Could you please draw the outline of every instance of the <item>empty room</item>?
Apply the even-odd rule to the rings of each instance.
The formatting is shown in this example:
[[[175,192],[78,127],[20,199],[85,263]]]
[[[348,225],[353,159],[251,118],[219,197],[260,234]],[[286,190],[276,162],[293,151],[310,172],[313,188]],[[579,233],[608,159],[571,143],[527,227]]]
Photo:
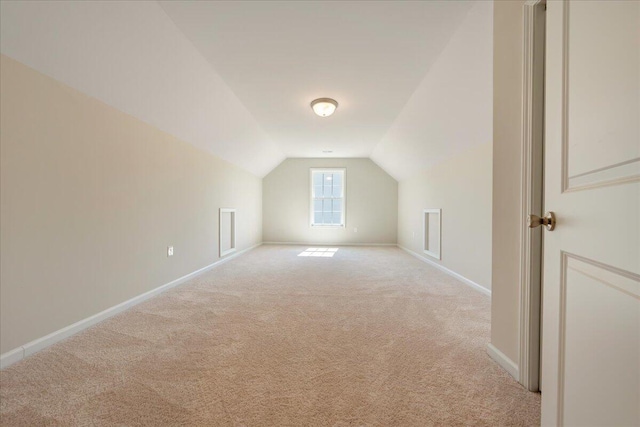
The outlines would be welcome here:
[[[0,0],[0,426],[640,426],[640,0],[385,1],[52,1]]]

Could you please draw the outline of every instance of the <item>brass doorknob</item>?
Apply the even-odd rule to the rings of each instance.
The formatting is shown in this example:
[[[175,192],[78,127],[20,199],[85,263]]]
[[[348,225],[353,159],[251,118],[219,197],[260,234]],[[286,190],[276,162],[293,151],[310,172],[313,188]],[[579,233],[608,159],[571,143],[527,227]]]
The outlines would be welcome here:
[[[547,212],[544,217],[540,217],[536,215],[532,214],[528,215],[527,219],[527,223],[529,228],[535,228],[544,225],[547,230],[551,231],[555,230],[556,220],[554,212]]]

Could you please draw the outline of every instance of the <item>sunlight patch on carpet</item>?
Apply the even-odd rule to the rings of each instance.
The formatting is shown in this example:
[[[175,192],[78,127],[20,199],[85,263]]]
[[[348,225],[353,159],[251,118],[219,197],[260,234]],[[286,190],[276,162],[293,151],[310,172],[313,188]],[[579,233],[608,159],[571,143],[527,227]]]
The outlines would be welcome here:
[[[301,257],[333,257],[338,250],[338,248],[309,248],[304,251],[297,256]]]

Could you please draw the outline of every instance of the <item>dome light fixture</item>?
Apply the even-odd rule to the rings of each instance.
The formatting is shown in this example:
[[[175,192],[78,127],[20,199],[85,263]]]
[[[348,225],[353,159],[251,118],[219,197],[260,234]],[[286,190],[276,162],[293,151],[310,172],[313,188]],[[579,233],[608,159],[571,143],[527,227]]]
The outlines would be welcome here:
[[[316,114],[321,117],[327,117],[332,115],[335,111],[338,106],[338,102],[333,99],[329,98],[319,98],[311,101],[311,107]]]

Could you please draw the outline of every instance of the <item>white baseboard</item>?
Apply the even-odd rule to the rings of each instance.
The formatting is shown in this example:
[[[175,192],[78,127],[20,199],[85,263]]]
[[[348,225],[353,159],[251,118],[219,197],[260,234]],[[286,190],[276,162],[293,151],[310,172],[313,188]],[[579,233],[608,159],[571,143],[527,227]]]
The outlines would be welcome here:
[[[490,342],[487,346],[487,354],[513,377],[519,382],[519,370],[518,365],[509,358],[492,344]]]
[[[444,272],[454,277],[459,280],[478,291],[486,295],[491,296],[491,290],[487,289],[484,287],[457,273],[445,267],[440,264],[430,260],[416,253],[411,250],[400,245],[397,246],[411,255],[424,262],[439,269]]]
[[[24,347],[19,347],[13,350],[12,350],[0,355],[0,369],[4,368],[23,359],[24,357]]]
[[[260,243],[249,248],[234,253],[218,260],[211,264],[156,288],[121,303],[45,336],[32,341],[22,346],[4,353],[0,357],[0,369],[7,367],[16,362],[96,324],[121,312],[170,289],[182,284],[191,279],[228,261],[261,245]]]
[[[395,243],[346,243],[342,242],[338,243],[334,242],[263,242],[263,245],[282,245],[305,246],[385,246],[394,247],[398,245]]]

